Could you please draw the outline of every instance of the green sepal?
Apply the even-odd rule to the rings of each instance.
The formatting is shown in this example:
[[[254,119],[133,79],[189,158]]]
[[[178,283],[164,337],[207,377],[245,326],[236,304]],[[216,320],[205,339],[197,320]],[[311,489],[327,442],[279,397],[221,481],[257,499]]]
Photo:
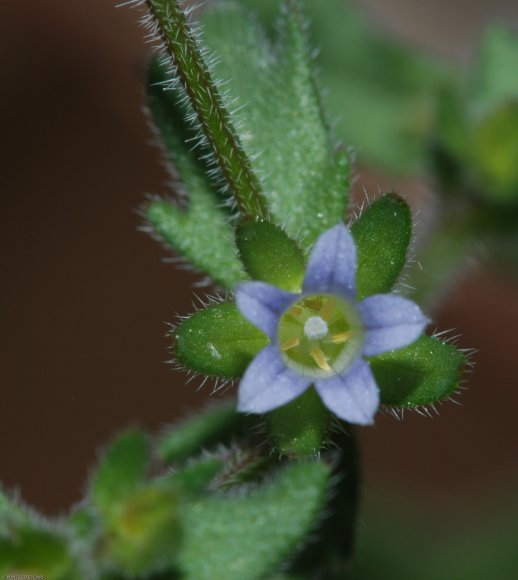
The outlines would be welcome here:
[[[415,342],[407,347],[379,355],[369,359],[371,368],[381,392],[381,400],[382,404],[408,408],[432,404],[447,399],[459,387],[463,367],[466,363],[466,356],[453,346],[430,336],[423,335]]]
[[[107,515],[117,510],[117,506],[144,481],[150,463],[150,452],[148,438],[144,432],[132,429],[118,434],[114,441],[108,446],[92,479],[91,492],[92,503],[102,514]]]
[[[257,580],[268,577],[287,559],[307,536],[324,506],[327,493],[330,473],[327,465],[320,462],[304,462],[289,465],[281,470],[273,480],[249,492],[226,497],[216,495],[200,498],[186,509],[184,547],[180,556],[180,564],[186,578],[200,580],[211,580],[216,577],[228,580]]]
[[[321,450],[325,442],[330,420],[330,414],[323,404],[315,389],[312,387],[293,401],[269,413],[267,419],[270,438],[277,452],[283,456],[300,458],[306,456],[314,456]]]
[[[295,241],[290,238],[281,228],[265,220],[248,220],[240,223],[236,230],[236,241],[240,256],[246,271],[253,279],[263,281],[288,291],[299,292],[301,288],[305,269],[305,261],[303,253]]]
[[[256,328],[242,316],[234,303],[226,302],[208,307],[195,313],[180,324],[174,331],[174,353],[179,363],[189,369],[207,375],[231,378],[239,377],[257,353],[268,344],[268,339],[265,334]]]
[[[225,403],[215,406],[211,406],[198,415],[191,418],[180,424],[171,427],[163,434],[158,443],[158,453],[161,459],[167,464],[183,461],[204,449],[225,441],[227,437],[237,430],[243,421],[243,415],[236,412],[234,403],[230,404]]]
[[[170,569],[175,563],[182,542],[181,497],[179,488],[168,478],[163,478],[141,487],[133,492],[119,503],[117,511],[106,523],[99,550],[105,567],[109,569],[114,565],[126,574],[143,574]]]
[[[358,265],[356,274],[357,298],[360,299],[373,294],[389,292],[398,278],[405,264],[412,233],[412,218],[411,211],[407,203],[397,194],[391,193],[383,196],[368,206],[353,224],[351,230],[356,243]]]

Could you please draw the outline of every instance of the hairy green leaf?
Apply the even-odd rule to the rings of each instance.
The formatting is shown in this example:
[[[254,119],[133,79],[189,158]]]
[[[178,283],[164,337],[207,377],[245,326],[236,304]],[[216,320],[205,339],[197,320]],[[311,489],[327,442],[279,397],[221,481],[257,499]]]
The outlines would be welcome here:
[[[195,313],[184,321],[175,329],[174,334],[175,343],[174,348],[175,355],[178,361],[187,368],[207,375],[232,378],[240,376],[257,353],[269,343],[265,334],[260,331],[242,316],[234,303],[227,302],[208,307]]]
[[[361,160],[398,172],[412,172],[425,166],[427,151],[427,138],[432,127],[435,104],[434,93],[453,76],[448,63],[437,61],[411,47],[390,38],[351,3],[340,0],[306,0],[304,4],[311,22],[311,35],[318,49],[319,80],[326,91],[325,103],[335,124],[334,131],[343,142],[356,148]],[[239,0],[240,4],[253,9],[273,33],[277,16],[279,0]]]
[[[211,580],[216,577],[228,580],[258,580],[270,576],[307,536],[324,505],[329,481],[329,468],[321,462],[310,462],[289,465],[282,470],[274,480],[247,494],[224,497],[205,497],[190,505],[185,514],[185,544],[179,559],[186,578],[190,580]]]
[[[222,207],[222,201],[207,175],[207,166],[200,162],[186,141],[192,136],[183,119],[184,112],[177,102],[178,94],[164,85],[166,78],[165,72],[155,60],[150,67],[148,90],[148,105],[167,154],[168,161],[172,162],[178,175],[176,189],[184,194],[184,208],[172,201],[164,200],[152,200],[145,209],[146,218],[157,236],[187,259],[194,266],[214,279],[218,283],[229,289],[245,276],[237,254],[229,212]]]
[[[466,356],[453,346],[429,336],[423,336],[409,346],[370,358],[370,364],[381,391],[381,400],[383,404],[409,408],[424,405],[429,405],[447,399],[458,387],[461,381],[462,369],[466,362]]]
[[[398,278],[405,263],[412,232],[412,218],[410,209],[404,200],[396,194],[388,194],[380,198],[367,207],[360,217],[353,224],[351,230],[356,243],[358,264],[356,279],[358,298],[360,299],[373,294],[389,292]]]
[[[236,231],[236,240],[240,256],[247,272],[253,279],[263,281],[286,290],[296,292],[300,291],[305,270],[305,261],[304,256],[297,243],[286,235],[282,229],[264,220],[241,222]]]
[[[214,64],[215,74],[226,84],[231,115],[244,147],[252,161],[253,168],[260,177],[273,221],[282,226],[290,236],[299,238],[306,247],[311,246],[319,234],[341,220],[344,214],[347,200],[349,176],[349,157],[344,149],[337,147],[330,134],[323,112],[319,92],[316,87],[311,56],[299,2],[290,2],[281,22],[278,46],[274,46],[266,37],[262,30],[246,12],[233,5],[223,4],[206,13],[203,20],[204,39],[219,58]]]

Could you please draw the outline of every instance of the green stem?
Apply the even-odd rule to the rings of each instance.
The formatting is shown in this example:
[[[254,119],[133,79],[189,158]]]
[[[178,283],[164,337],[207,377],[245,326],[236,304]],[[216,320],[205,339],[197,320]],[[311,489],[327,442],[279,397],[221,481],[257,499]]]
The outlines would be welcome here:
[[[266,212],[260,183],[253,171],[249,160],[232,125],[230,115],[224,104],[218,88],[213,80],[194,34],[190,28],[184,11],[180,6],[178,0],[145,0],[150,12],[157,25],[159,33],[173,66],[199,122],[205,137],[214,155],[215,160],[236,200],[242,214],[250,216],[265,216]]]
[[[337,448],[328,452],[323,456],[323,461],[329,461],[334,465],[333,473],[335,484],[330,493],[330,499],[326,507],[327,517],[321,522],[317,534],[317,540],[307,545],[292,564],[291,570],[312,578],[339,579],[344,579],[349,568],[355,545],[355,540],[360,497],[359,491],[361,474],[358,445],[353,428],[349,425],[343,424],[344,431],[335,435],[332,439]]]

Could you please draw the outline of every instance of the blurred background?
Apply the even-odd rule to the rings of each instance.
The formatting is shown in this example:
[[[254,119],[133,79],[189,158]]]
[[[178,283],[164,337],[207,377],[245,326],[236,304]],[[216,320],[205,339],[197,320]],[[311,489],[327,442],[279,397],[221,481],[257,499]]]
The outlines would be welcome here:
[[[3,80],[0,93],[1,159],[0,179],[2,279],[0,305],[2,319],[0,375],[4,400],[0,417],[0,479],[6,489],[17,489],[25,501],[47,514],[62,514],[81,497],[98,450],[121,427],[139,424],[155,432],[207,402],[211,387],[198,391],[164,362],[169,358],[166,321],[192,310],[192,285],[199,277],[162,260],[171,254],[140,232],[138,209],[146,193],[166,193],[166,177],[143,112],[143,84],[148,51],[133,10],[115,7],[110,0],[67,1],[3,0],[0,24],[0,68]],[[362,430],[366,508],[361,526],[369,527],[368,511],[381,508],[416,522],[428,532],[456,525],[488,530],[501,514],[517,513],[515,492],[518,481],[517,375],[518,279],[511,269],[486,257],[475,262],[448,292],[434,314],[434,322],[439,329],[455,329],[461,346],[479,349],[458,405],[446,403],[432,419],[409,412],[403,422],[381,415],[374,428]],[[479,33],[492,21],[518,23],[518,8],[514,0],[438,0],[433,3],[410,0],[359,0],[355,3],[380,30],[424,51],[466,67],[472,62]],[[357,196],[395,189],[413,201],[419,227],[424,230],[433,207],[434,186],[426,178],[399,176],[365,161],[359,149],[355,187]]]

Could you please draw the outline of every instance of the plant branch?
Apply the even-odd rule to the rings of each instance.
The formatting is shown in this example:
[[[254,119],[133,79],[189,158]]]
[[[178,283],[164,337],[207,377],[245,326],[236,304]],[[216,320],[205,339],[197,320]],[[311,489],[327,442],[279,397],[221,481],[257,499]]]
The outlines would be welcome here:
[[[225,106],[220,92],[212,77],[197,40],[187,21],[186,15],[178,0],[146,0],[146,4],[156,25],[158,34],[162,40],[166,51],[171,60],[177,76],[195,113],[208,144],[214,155],[216,162],[242,213],[249,216],[265,216],[266,211],[259,181],[252,169],[249,158],[245,152],[233,127],[229,112]]]

